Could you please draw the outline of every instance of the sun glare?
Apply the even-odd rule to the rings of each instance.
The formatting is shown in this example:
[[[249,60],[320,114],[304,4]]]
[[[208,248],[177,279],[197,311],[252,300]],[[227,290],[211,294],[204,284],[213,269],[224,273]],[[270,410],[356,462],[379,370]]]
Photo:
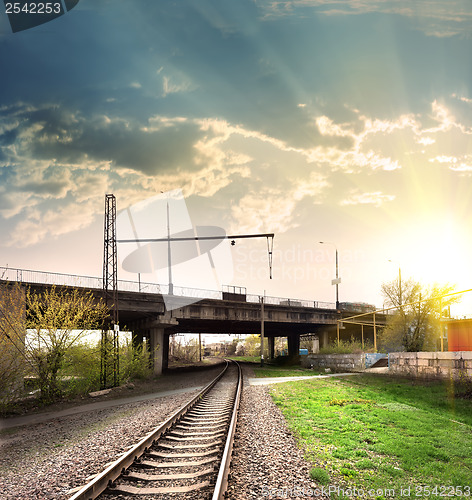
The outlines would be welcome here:
[[[450,219],[442,219],[418,223],[412,226],[401,235],[402,246],[401,253],[397,260],[400,268],[405,277],[410,277],[425,284],[430,284],[434,283],[455,285],[457,290],[472,288],[471,275],[471,265],[466,252],[468,247],[466,233]]]

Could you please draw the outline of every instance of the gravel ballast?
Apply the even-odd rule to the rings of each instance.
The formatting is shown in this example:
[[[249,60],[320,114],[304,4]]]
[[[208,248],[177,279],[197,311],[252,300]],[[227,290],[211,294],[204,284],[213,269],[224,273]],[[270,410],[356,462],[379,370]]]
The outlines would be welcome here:
[[[237,500],[286,498],[284,499],[321,498],[320,487],[309,478],[310,465],[303,457],[303,453],[297,446],[296,440],[289,430],[282,414],[271,398],[268,386],[251,386],[245,383],[240,409],[229,484],[229,498]],[[251,374],[245,370],[246,376]]]
[[[53,419],[43,423],[4,430],[0,434],[0,499],[68,499],[73,493],[73,489],[83,485],[89,477],[97,474],[185,403],[195,391],[122,405],[118,400],[117,406]],[[307,498],[309,491],[316,489],[316,484],[309,479],[310,466],[304,459],[285,423],[283,416],[273,402],[266,387],[246,385],[243,392],[229,490],[231,499],[294,498]],[[209,371],[189,374],[188,386],[204,385],[211,378]],[[212,370],[212,375],[216,376],[216,370]]]
[[[190,397],[199,391],[195,390],[189,392],[128,404],[119,404],[123,401],[116,400],[116,406],[84,412],[52,419],[42,423],[6,429],[0,432],[0,496],[1,500],[68,499],[72,494],[72,490],[85,484],[90,477],[102,471],[108,463],[113,461],[187,402]],[[220,366],[206,371],[192,372],[175,378],[175,382],[165,380],[165,390],[180,389],[187,387],[204,386],[222,370]]]

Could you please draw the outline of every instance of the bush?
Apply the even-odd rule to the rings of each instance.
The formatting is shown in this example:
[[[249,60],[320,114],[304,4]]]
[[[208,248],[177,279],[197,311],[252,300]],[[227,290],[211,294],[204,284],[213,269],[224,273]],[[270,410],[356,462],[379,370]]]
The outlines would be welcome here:
[[[145,379],[151,377],[153,373],[151,365],[150,352],[141,345],[133,348],[131,341],[127,340],[125,344],[120,347],[120,379],[123,381],[127,381],[133,379]]]
[[[100,354],[100,347],[81,344],[70,348],[64,360],[64,366],[60,373],[63,388],[65,396],[72,396],[86,393],[100,389],[100,369],[101,365]]]
[[[69,351],[65,359],[64,368],[60,371],[61,388],[66,396],[72,396],[86,393],[100,389],[100,371],[101,367],[100,346],[100,341],[96,346],[92,346],[84,344],[73,346]],[[150,365],[150,353],[141,346],[133,349],[132,342],[126,339],[126,342],[120,346],[119,353],[119,368],[120,382],[125,382],[134,379],[145,379],[152,376],[152,369]]]
[[[368,341],[364,341],[364,347],[362,347],[362,343],[360,341],[356,341],[352,336],[349,341],[343,340],[339,340],[339,346],[336,340],[329,345],[320,349],[320,354],[348,354],[368,352],[374,352],[373,345]]]
[[[328,485],[330,481],[330,477],[326,470],[322,468],[315,467],[310,470],[310,478],[317,482],[319,484],[324,485]]]
[[[467,373],[461,372],[458,380],[452,380],[451,378],[450,384],[453,388],[453,393],[455,397],[466,399],[472,399],[472,377],[468,376]]]

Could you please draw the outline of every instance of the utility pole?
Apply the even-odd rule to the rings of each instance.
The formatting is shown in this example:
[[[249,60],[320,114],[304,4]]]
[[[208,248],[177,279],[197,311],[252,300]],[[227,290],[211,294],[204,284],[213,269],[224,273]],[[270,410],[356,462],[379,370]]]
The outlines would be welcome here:
[[[169,204],[167,201],[167,231],[168,253],[168,274],[169,288],[168,293],[169,295],[173,295],[172,271],[171,258],[171,248],[170,227],[170,219],[169,208]]]
[[[264,367],[264,305],[265,295],[265,291],[264,289],[264,294],[261,298],[261,349],[260,353],[261,359],[261,367]]]

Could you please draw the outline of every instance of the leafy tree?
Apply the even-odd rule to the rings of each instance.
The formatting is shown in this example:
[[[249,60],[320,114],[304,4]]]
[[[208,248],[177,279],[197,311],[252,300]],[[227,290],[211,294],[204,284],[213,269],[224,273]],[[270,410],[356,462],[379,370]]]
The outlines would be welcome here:
[[[40,293],[33,291],[29,288],[25,290],[17,285],[9,285],[6,289],[11,301],[19,292],[23,294],[24,298],[21,302],[25,315],[20,317],[13,308],[2,307],[3,322],[0,321],[0,331],[17,351],[21,353],[31,372],[38,380],[42,400],[51,401],[61,395],[58,378],[59,371],[63,366],[66,354],[88,331],[101,328],[108,313],[108,309],[102,300],[97,301],[91,291],[52,287]]]
[[[252,334],[247,336],[244,340],[244,355],[251,356],[259,356],[260,354],[260,350],[261,340],[260,335]]]
[[[388,318],[387,325],[379,337],[380,346],[388,351],[405,351],[409,352],[426,351],[437,351],[441,330],[440,323],[441,310],[458,300],[455,296],[443,297],[453,292],[454,287],[447,285],[433,285],[427,289],[412,279],[408,279],[401,282],[397,280],[382,285],[381,291],[386,300],[386,305],[396,308],[396,312]]]

